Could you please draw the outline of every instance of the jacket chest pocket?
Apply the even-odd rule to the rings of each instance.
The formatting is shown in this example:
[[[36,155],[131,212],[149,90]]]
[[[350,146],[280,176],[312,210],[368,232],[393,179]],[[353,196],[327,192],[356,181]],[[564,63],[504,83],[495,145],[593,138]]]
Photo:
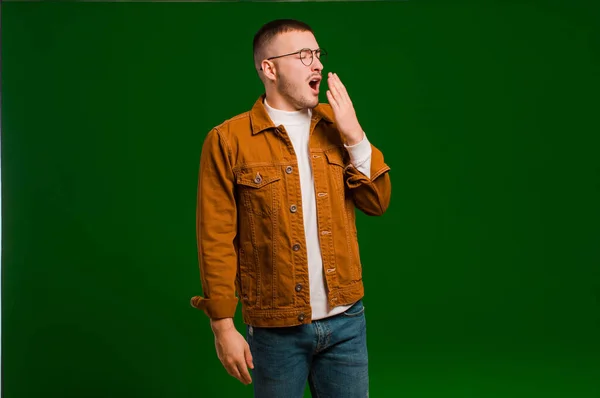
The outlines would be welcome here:
[[[279,168],[274,166],[264,166],[245,169],[238,173],[236,180],[240,194],[240,198],[245,209],[252,214],[263,216],[270,216],[277,211],[279,204],[279,199],[281,187],[281,174]]]

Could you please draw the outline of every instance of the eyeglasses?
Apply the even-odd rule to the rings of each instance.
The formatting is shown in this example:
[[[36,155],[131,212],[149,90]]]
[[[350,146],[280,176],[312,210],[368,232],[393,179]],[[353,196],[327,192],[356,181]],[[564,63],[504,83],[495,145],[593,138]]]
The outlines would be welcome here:
[[[313,63],[315,55],[321,62],[326,62],[327,52],[323,49],[319,48],[319,49],[314,50],[307,48],[295,52],[287,54],[275,56],[266,59],[271,60],[284,57],[295,55],[299,54],[301,62],[306,66],[310,66]],[[259,69],[262,70],[262,68]]]

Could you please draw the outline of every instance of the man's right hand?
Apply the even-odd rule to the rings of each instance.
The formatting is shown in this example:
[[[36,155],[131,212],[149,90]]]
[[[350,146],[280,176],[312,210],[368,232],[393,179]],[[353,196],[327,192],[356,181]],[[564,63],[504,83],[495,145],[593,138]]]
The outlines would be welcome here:
[[[215,338],[215,345],[217,354],[219,359],[229,374],[239,380],[246,385],[251,383],[252,381],[248,368],[252,369],[254,368],[251,354],[249,346],[245,339],[236,329],[232,318],[225,318],[227,319],[211,320],[211,325]]]

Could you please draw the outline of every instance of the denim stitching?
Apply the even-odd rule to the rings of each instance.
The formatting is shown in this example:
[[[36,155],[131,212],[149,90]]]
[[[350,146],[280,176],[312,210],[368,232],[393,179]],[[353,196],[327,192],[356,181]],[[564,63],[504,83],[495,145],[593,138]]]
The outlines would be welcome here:
[[[276,255],[276,243],[277,239],[272,239],[272,260],[271,258],[273,272],[272,289],[272,294],[273,306],[277,306],[277,300],[278,296],[277,291],[278,286],[277,282],[278,278],[277,266]],[[272,209],[272,233],[274,236],[276,232],[277,218],[278,209],[277,206],[277,200],[276,195],[279,194],[273,184],[269,184],[271,185]]]
[[[251,240],[253,245],[254,263],[252,268],[255,270],[256,276],[256,299],[254,305],[261,307],[261,275],[260,268],[259,264],[258,251],[254,249],[257,245],[255,224],[254,223],[253,214],[250,212],[248,212],[248,215],[251,233]]]

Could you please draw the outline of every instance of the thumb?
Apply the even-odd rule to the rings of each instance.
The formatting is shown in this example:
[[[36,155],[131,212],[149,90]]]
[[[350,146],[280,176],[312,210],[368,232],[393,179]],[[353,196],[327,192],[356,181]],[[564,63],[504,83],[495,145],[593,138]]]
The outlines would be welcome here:
[[[247,343],[245,346],[245,351],[244,351],[246,362],[249,368],[254,369],[253,360],[252,355],[250,351],[249,346]]]

